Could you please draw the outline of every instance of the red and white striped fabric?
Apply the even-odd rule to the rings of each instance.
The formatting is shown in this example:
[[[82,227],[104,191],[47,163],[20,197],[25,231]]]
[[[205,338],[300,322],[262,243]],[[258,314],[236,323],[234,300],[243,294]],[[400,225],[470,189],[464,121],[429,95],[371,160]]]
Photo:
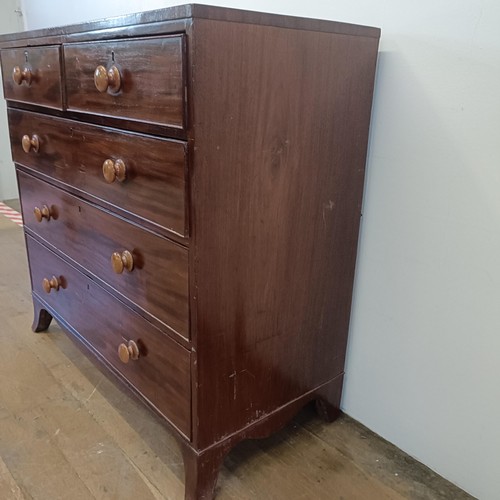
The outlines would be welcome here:
[[[22,215],[20,213],[4,204],[4,203],[0,202],[0,215],[2,215],[22,227],[23,225]]]

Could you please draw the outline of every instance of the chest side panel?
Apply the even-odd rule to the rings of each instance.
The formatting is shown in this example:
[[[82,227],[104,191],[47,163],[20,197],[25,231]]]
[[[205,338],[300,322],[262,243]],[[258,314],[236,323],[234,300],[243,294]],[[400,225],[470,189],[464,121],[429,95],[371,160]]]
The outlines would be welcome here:
[[[243,427],[343,372],[352,290],[378,39],[271,27],[196,20],[194,27],[194,50],[193,89],[195,145],[191,187],[194,226],[191,263],[196,281],[196,312],[197,378],[203,385],[196,402],[199,426],[195,431],[202,448]]]

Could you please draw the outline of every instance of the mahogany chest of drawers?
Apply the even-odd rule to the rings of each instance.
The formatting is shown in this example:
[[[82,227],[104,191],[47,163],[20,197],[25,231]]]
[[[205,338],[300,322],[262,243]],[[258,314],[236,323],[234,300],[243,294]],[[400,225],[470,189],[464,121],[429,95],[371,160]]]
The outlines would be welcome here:
[[[17,170],[35,308],[34,331],[46,330],[53,317],[164,418],[177,437],[185,459],[186,499],[212,498],[219,466],[229,450],[242,439],[263,437],[280,428],[304,405],[313,400],[323,416],[331,421],[338,414],[349,321],[379,30],[367,27],[195,5],[188,5],[77,25],[2,36],[0,42],[4,93],[6,97],[13,159]]]

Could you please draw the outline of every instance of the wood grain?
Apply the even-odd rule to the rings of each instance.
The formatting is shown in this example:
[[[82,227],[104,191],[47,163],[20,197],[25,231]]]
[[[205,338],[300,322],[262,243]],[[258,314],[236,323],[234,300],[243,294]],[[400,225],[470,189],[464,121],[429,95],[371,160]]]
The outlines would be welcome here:
[[[186,436],[190,436],[191,423],[190,414],[190,367],[189,352],[178,345],[119,302],[101,288],[33,239],[28,235],[26,239],[31,272],[32,287],[40,304],[46,304],[47,310],[74,334],[81,336],[90,348],[105,360],[108,364],[131,384],[165,417]],[[132,340],[139,346],[140,356],[138,360],[125,364],[120,361],[118,353],[119,345],[124,341]],[[56,274],[62,287],[47,295],[42,286],[44,276]]]
[[[181,21],[195,19],[210,19],[216,21],[229,21],[233,23],[254,24],[291,28],[299,30],[318,31],[338,34],[379,38],[381,33],[379,28],[357,25],[329,20],[290,16],[236,9],[223,8],[214,6],[194,4],[187,4],[167,8],[137,13],[62,27],[57,27],[34,30],[30,33],[33,43],[42,43],[45,38],[51,40],[55,43],[61,43],[69,39],[78,40],[133,36],[143,33],[149,34],[182,31]],[[0,36],[0,45],[10,42],[19,44],[26,39],[26,33],[20,32]]]
[[[177,433],[185,464],[186,500],[212,499],[220,465],[228,452],[242,440],[266,437],[282,428],[305,405],[314,400],[319,414],[328,421],[338,418],[349,320],[379,29],[198,6],[186,6],[134,18],[149,26],[120,27],[112,20],[105,25],[88,24],[86,34],[72,28],[45,33],[62,43],[67,110],[47,113],[47,136],[41,131],[39,152],[30,151],[32,130],[24,131],[26,154],[17,153],[19,177],[26,232],[58,254],[68,265],[84,273],[88,279],[191,349],[190,366],[192,427],[189,441]],[[150,201],[107,200],[105,193],[83,187],[79,175],[65,183],[57,154],[72,171],[79,168],[75,144],[57,147],[55,161],[43,159],[44,149],[63,141],[65,119],[97,122],[122,129],[182,137],[187,154],[184,207],[187,221],[179,239],[189,230],[189,250],[164,237],[160,229],[137,219]],[[127,186],[127,162],[121,157],[105,155],[107,181],[114,182],[116,174]],[[96,135],[96,126],[74,124],[82,137],[79,149],[85,151],[86,130],[95,149],[103,153],[106,142]],[[121,335],[121,355],[127,366],[141,364],[131,340]],[[35,293],[35,302],[55,301],[67,288],[51,289],[51,270],[45,269],[47,297]],[[71,330],[66,318],[70,305],[47,304],[48,312]],[[30,210],[47,205],[51,218],[36,224]],[[162,199],[149,178],[144,198],[151,189],[153,204]],[[47,319],[35,304],[35,326],[38,330]],[[42,251],[33,249],[36,271],[43,266]],[[191,16],[176,34],[181,15]],[[163,36],[146,37],[160,28]],[[126,141],[137,134],[123,133]]]
[[[197,376],[204,389],[195,393],[199,427],[194,429],[194,441],[200,449],[217,442],[342,373],[348,329],[377,48],[377,39],[199,20],[193,25],[193,37],[204,42],[194,44],[192,69],[195,145],[190,183],[193,208],[191,258],[197,298],[192,304]]]
[[[94,126],[75,121],[50,117],[38,113],[9,109],[8,114],[13,160],[52,178],[76,190],[82,196],[122,215],[133,216],[153,223],[156,230],[164,233],[172,231],[183,236],[187,234],[187,203],[186,166],[187,148],[184,142],[151,137],[140,134],[133,134],[114,129]],[[106,159],[121,159],[127,167],[127,177],[125,182],[108,184],[103,177],[102,166]],[[35,133],[40,137],[41,145],[38,153],[25,153],[20,140],[25,133],[30,136]]]
[[[130,41],[113,41],[88,44],[64,44],[64,63],[68,110],[105,115],[171,126],[184,129],[184,101],[185,91],[183,54],[185,41],[182,35]],[[121,76],[121,88],[117,94],[102,93],[97,90],[94,83],[94,71],[99,64],[109,69],[113,64],[119,69]]]
[[[188,339],[189,333],[188,300],[188,264],[187,251],[180,246],[102,210],[93,205],[18,170],[18,175],[25,226],[28,230],[42,238],[49,244],[58,249],[92,275],[137,310],[166,331]],[[111,259],[113,252],[129,250],[134,257],[134,271],[117,274],[113,271]],[[53,215],[50,221],[37,222],[32,210],[39,203],[49,206]]]
[[[5,49],[0,52],[4,95],[6,100],[31,103],[51,108],[62,109],[63,104],[62,95],[62,82],[60,62],[60,46],[49,46],[41,48],[30,47],[11,49]],[[21,68],[28,67],[32,73],[32,81],[29,86],[24,82],[18,86],[12,79],[13,68],[17,66]]]

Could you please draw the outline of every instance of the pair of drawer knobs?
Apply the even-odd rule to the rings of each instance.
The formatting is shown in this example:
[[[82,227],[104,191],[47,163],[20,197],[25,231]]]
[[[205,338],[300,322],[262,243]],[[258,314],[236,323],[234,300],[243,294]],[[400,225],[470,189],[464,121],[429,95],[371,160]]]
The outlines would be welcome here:
[[[137,345],[133,340],[129,340],[127,344],[121,343],[118,347],[118,355],[120,360],[124,363],[128,363],[130,359],[135,360],[139,358],[140,353],[139,349]],[[61,286],[61,280],[55,276],[50,277],[52,278],[44,278],[42,281],[42,286],[45,292],[49,293],[53,290],[58,291]]]
[[[94,71],[94,83],[98,91],[102,93],[110,91],[109,92],[114,94],[120,91],[122,83],[121,74],[117,67],[113,65],[108,69],[100,64]],[[13,81],[18,85],[22,85],[24,81],[29,87],[33,80],[33,71],[27,66],[23,68],[16,66],[13,69],[12,75]]]
[[[122,182],[126,180],[127,176],[127,167],[122,159],[113,160],[111,159],[106,159],[102,166],[103,176],[107,183],[112,183],[116,180]],[[40,139],[38,135],[35,134],[31,136],[25,134],[22,138],[22,147],[25,153],[29,153],[31,151],[38,153],[40,146]]]
[[[134,261],[132,253],[127,250],[120,252],[114,252],[111,256],[111,261],[112,267],[115,273],[120,274],[125,270],[131,272],[134,268]],[[49,222],[53,214],[47,205],[43,205],[40,207],[35,207],[33,211],[36,221],[40,223],[45,219]],[[44,289],[48,294],[51,288],[57,288],[54,286],[46,288],[44,280]]]
[[[12,76],[13,80],[17,85],[21,85],[24,81],[29,87],[33,80],[33,74],[31,69],[27,66],[22,68],[16,65],[13,69]]]
[[[98,91],[102,93],[106,92],[115,93],[119,92],[122,83],[120,73],[117,67],[113,65],[108,69],[101,65],[96,68],[94,75],[94,83]],[[126,166],[122,159],[115,160],[107,159],[102,166],[103,175],[106,182],[111,183],[117,180],[122,183],[126,178]],[[131,272],[134,267],[133,255],[126,250],[121,253],[115,251],[111,257],[112,268],[117,273],[121,273],[125,270]],[[130,359],[137,360],[140,354],[138,346],[132,339],[126,343],[121,343],[118,347],[118,356],[121,362],[128,363]],[[17,66],[13,68],[12,77],[17,86],[26,83],[29,87],[33,80],[33,71],[28,67],[21,68]],[[40,148],[40,137],[34,133],[31,137],[25,134],[22,138],[22,148],[27,154],[31,151],[37,153]],[[58,291],[61,285],[60,281],[55,275],[50,278],[43,278],[42,285],[45,292],[49,293],[53,290]],[[34,213],[36,219],[39,223],[45,218],[48,222],[52,215],[50,209],[46,204],[40,208],[35,206]]]
[[[98,91],[102,93],[106,92],[115,93],[119,92],[122,83],[120,73],[117,67],[113,65],[108,69],[103,66],[98,66],[94,73],[94,83]],[[122,159],[115,160],[107,159],[102,166],[103,175],[106,182],[112,183],[116,180],[123,182],[126,178],[126,166]],[[134,267],[133,255],[126,250],[122,252],[114,252],[111,257],[112,268],[117,273],[121,273],[125,270],[131,272]],[[139,358],[139,348],[133,340],[129,340],[127,344],[122,342],[118,347],[118,358],[124,363],[128,363],[130,359],[135,360]],[[17,65],[13,70],[12,77],[17,86],[26,83],[29,87],[33,80],[33,71],[27,67],[22,69]],[[40,137],[35,134],[31,136],[24,135],[22,139],[22,148],[27,154],[31,151],[37,153],[40,148]],[[55,276],[43,279],[42,286],[45,292],[49,293],[53,290],[58,291],[61,285],[60,280]],[[44,218],[49,221],[52,215],[50,209],[46,204],[41,207],[35,207],[34,214],[37,221],[41,222]]]

